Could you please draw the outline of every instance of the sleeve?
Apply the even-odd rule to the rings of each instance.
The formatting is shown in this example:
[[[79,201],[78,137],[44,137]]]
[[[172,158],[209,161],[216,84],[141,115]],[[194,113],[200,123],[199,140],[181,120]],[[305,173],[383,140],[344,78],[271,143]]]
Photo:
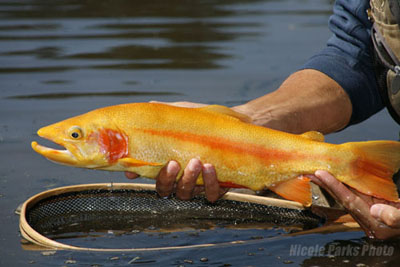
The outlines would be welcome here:
[[[368,118],[382,109],[383,105],[375,76],[373,62],[373,45],[370,36],[370,31],[372,24],[368,18],[367,11],[369,4],[369,0],[337,0],[334,5],[333,14],[329,20],[329,28],[333,32],[333,36],[328,40],[327,45],[323,50],[309,59],[302,67],[302,69],[315,69],[327,75],[337,82],[346,91],[350,98],[353,109],[352,116],[349,125],[358,123]]]

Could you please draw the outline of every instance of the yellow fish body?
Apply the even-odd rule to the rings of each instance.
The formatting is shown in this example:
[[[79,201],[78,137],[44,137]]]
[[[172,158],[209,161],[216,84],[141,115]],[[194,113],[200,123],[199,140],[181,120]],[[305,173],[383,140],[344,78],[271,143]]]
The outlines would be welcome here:
[[[150,178],[155,178],[162,167],[170,160],[176,160],[181,166],[185,166],[191,158],[197,158],[204,163],[214,164],[221,185],[231,187],[244,187],[256,190],[268,188],[289,199],[298,201],[306,205],[312,204],[308,178],[298,178],[303,175],[312,174],[317,170],[327,170],[342,182],[365,194],[392,201],[398,201],[397,189],[392,180],[393,173],[397,171],[400,165],[400,143],[393,141],[377,141],[345,143],[338,145],[323,142],[323,136],[316,132],[309,132],[302,135],[289,134],[248,123],[246,117],[222,106],[209,106],[202,108],[184,108],[161,104],[145,103],[132,103],[101,108],[42,128],[38,131],[38,135],[65,147],[65,151],[48,148],[32,142],[32,148],[38,153],[55,162],[71,166],[116,171],[131,171]],[[201,175],[196,183],[203,183]]]

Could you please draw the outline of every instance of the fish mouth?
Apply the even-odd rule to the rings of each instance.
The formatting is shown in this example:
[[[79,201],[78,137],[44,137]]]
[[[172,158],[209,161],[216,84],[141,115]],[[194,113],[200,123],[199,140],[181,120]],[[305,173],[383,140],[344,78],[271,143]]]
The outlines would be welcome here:
[[[50,160],[61,164],[68,165],[75,165],[77,164],[77,160],[75,156],[67,149],[61,150],[51,148],[40,145],[35,141],[34,140],[31,144],[32,148],[34,151]]]

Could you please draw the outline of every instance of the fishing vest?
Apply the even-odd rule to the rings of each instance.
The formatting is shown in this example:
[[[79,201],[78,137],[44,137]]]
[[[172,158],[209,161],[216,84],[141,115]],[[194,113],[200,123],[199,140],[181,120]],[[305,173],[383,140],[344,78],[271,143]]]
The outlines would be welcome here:
[[[392,117],[400,124],[400,0],[370,0],[371,9],[369,11],[369,17],[373,23],[371,34],[375,52],[376,73],[381,95],[384,103]]]

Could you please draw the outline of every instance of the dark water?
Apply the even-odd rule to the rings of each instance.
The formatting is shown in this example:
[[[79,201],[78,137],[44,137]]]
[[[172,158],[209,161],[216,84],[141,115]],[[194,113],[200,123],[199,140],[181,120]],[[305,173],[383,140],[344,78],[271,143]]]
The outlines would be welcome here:
[[[362,232],[341,233],[288,237],[279,228],[254,233],[262,238],[240,245],[176,251],[129,253],[89,253],[60,251],[48,257],[38,252],[21,250],[18,222],[13,210],[30,196],[46,189],[66,185],[99,182],[125,182],[123,174],[70,168],[50,163],[37,155],[30,149],[30,141],[38,139],[35,133],[39,127],[102,106],[128,102],[140,102],[152,100],[171,101],[184,100],[235,106],[273,90],[309,57],[322,48],[330,34],[326,24],[332,8],[329,0],[244,1],[179,1],[33,0],[9,1],[0,0],[0,7],[0,247],[0,266],[22,266],[26,265],[49,266],[77,265],[86,266],[123,266],[128,264],[150,266],[244,266],[283,265],[328,266],[366,264],[371,266],[394,265],[400,256],[400,247],[397,241],[376,243],[366,240]],[[343,142],[357,140],[398,139],[398,127],[384,110],[365,122],[328,137],[329,142]],[[224,233],[217,232],[207,242],[224,242]],[[208,261],[200,261],[204,256]]]

